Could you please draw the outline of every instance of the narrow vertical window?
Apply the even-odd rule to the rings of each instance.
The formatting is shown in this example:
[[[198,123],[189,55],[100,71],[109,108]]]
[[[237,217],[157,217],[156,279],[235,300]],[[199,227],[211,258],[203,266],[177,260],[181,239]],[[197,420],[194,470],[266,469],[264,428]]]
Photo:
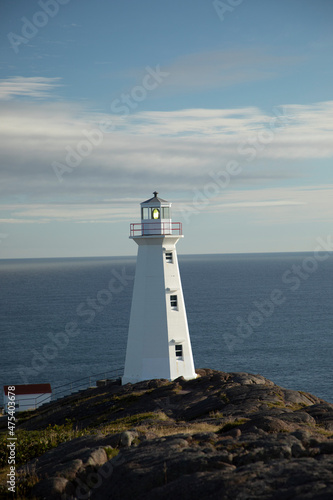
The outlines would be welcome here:
[[[162,219],[170,219],[170,211],[169,207],[162,207],[161,209],[162,215]]]
[[[149,209],[147,207],[143,207],[142,210],[142,219],[145,220],[145,219],[149,219]]]
[[[166,252],[165,256],[166,258],[166,262],[171,263],[173,263],[173,256],[172,252]]]
[[[171,307],[176,308],[177,308],[178,304],[178,302],[177,295],[171,295],[170,297],[170,301]]]
[[[177,358],[179,357],[183,357],[183,347],[180,343],[179,345],[175,345],[175,353]]]

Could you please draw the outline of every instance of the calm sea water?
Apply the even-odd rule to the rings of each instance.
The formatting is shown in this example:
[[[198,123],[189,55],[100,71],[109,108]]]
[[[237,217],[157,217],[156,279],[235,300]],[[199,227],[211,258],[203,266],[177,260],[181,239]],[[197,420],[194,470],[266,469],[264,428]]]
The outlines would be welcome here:
[[[242,371],[261,374],[286,388],[308,391],[333,403],[332,365],[333,353],[333,283],[333,255],[321,262],[314,261],[311,253],[278,254],[205,255],[179,256],[179,261],[194,357],[196,367],[207,367],[225,371]],[[121,258],[100,258],[0,260],[0,338],[1,342],[0,385],[9,384],[50,382],[53,388],[90,376],[94,379],[120,375],[124,364],[135,264],[135,257]],[[111,279],[112,292],[106,292]]]

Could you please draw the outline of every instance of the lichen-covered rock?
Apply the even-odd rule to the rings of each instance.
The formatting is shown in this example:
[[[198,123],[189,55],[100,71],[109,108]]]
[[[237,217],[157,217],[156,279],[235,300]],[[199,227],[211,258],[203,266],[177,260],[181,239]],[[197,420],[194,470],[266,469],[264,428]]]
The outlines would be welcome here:
[[[87,461],[86,460],[86,465],[90,465],[94,467],[98,467],[104,464],[108,459],[107,460],[107,455],[105,449],[101,447],[99,447],[91,451]]]
[[[120,434],[120,446],[125,447],[131,446],[131,445],[136,437],[138,437],[138,432],[132,431],[125,431]]]
[[[75,460],[71,460],[67,461],[66,459],[63,463],[58,463],[54,465],[53,471],[54,475],[60,475],[60,477],[63,477],[69,480],[70,480],[74,479],[77,475],[77,473],[83,469],[83,461],[80,459],[73,459]]]
[[[58,499],[65,500],[67,496],[66,493],[66,488],[68,493],[72,492],[72,488],[68,480],[63,477],[51,477],[43,480],[34,486],[32,491],[32,495],[42,500],[56,500]],[[68,490],[68,485],[70,487]]]

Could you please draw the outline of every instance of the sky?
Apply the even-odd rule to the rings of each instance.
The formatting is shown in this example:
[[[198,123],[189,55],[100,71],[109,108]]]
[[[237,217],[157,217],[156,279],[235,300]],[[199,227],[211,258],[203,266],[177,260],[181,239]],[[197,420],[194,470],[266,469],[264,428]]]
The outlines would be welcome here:
[[[178,244],[178,253],[188,254],[309,251],[316,249],[318,238],[326,240],[332,232],[333,186],[332,171],[333,133],[333,2],[329,0],[140,0],[2,0],[0,7],[0,149],[0,258],[78,257],[135,255],[137,247],[129,237],[129,224],[140,221],[140,203],[151,197],[153,191],[172,203],[172,221],[183,222],[184,239]]]

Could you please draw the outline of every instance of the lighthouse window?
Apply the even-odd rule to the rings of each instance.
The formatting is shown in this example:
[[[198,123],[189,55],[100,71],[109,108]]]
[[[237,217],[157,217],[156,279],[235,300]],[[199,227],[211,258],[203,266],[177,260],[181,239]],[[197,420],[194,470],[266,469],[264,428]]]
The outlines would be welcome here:
[[[149,208],[142,208],[142,219],[149,219]]]
[[[175,345],[175,351],[176,357],[182,357],[183,355],[183,347],[180,343],[180,345]]]
[[[170,208],[168,207],[162,207],[161,210],[162,214],[161,212],[161,218],[164,219],[170,219]]]
[[[166,262],[171,263],[173,263],[173,257],[172,252],[166,252],[165,256],[166,258]]]
[[[171,295],[170,298],[171,307],[177,308],[178,304],[177,297],[177,295]]]

